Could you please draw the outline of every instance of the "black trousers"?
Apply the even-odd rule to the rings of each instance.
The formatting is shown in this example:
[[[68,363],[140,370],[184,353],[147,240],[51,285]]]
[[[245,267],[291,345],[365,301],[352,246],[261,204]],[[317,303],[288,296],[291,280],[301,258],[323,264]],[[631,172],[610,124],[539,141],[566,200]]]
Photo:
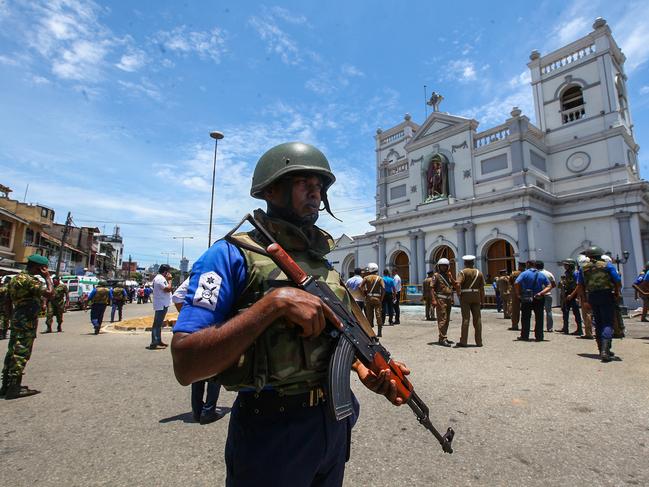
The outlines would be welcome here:
[[[389,324],[393,324],[394,307],[392,298],[392,294],[386,294],[383,299],[382,306],[382,312],[384,323],[385,321],[385,317],[388,316],[389,320]]]
[[[395,301],[394,302],[393,306],[395,314],[395,323],[400,323],[400,309],[399,296],[397,293],[397,297]]]
[[[525,339],[529,339],[531,318],[532,312],[534,313],[535,324],[534,331],[536,340],[539,341],[543,340],[544,334],[543,328],[544,316],[544,299],[534,299],[532,303],[521,302],[521,324],[522,328],[521,333],[521,338]]]

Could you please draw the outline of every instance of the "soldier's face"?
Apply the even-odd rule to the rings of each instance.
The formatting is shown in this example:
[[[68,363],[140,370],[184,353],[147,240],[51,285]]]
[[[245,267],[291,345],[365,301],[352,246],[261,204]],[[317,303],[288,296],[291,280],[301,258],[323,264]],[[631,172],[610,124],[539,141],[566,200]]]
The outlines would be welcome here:
[[[302,218],[312,215],[318,215],[321,202],[321,194],[323,186],[320,177],[315,175],[303,175],[298,176],[294,176],[292,180],[292,204],[294,213],[299,217]]]
[[[448,265],[444,264],[440,264],[442,265],[439,265],[440,272],[445,273],[448,271]]]

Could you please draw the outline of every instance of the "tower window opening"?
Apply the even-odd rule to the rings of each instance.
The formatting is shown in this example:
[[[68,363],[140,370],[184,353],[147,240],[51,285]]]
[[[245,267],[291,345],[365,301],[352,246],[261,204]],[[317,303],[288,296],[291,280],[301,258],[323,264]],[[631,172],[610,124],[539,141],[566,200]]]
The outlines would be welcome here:
[[[569,123],[582,118],[585,116],[585,112],[583,94],[581,87],[577,86],[572,86],[565,91],[561,97],[561,105],[562,121],[564,124]]]

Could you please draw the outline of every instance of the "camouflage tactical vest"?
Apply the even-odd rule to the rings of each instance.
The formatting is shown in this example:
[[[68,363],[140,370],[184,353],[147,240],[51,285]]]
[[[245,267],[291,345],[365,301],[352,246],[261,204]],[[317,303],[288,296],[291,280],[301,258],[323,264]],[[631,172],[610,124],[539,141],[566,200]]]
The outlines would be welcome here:
[[[52,303],[57,306],[63,307],[65,305],[67,290],[67,286],[60,284],[54,288],[54,297]]]
[[[228,390],[254,389],[258,391],[269,386],[283,394],[295,394],[307,391],[317,385],[322,385],[326,379],[328,366],[335,342],[330,336],[324,333],[317,337],[305,339],[299,336],[299,328],[280,319],[271,324],[240,357],[238,362],[218,376],[219,382]],[[331,269],[324,256],[331,248],[333,241],[329,235],[316,227],[310,239],[298,228],[288,223],[268,217],[258,209],[255,215],[257,219],[261,220],[274,237],[306,273],[326,282],[336,294],[349,305],[349,298],[337,272]],[[270,258],[241,248],[247,264],[247,280],[246,287],[236,306],[236,312],[244,310],[274,288],[290,285],[290,281]],[[255,246],[259,245],[254,232],[234,235],[238,239]]]
[[[118,303],[123,301],[124,299],[124,289],[121,287],[117,286],[113,288],[113,301]]]
[[[584,282],[586,290],[590,292],[602,290],[611,290],[615,287],[609,273],[606,269],[607,263],[598,259],[597,261],[585,263],[582,267]]]
[[[26,272],[22,272],[10,280],[8,286],[9,296],[12,302],[14,309],[13,320],[14,324],[18,323],[29,328],[35,328],[37,324],[38,314],[41,307],[41,302],[42,294],[45,289],[45,280],[40,276],[35,276]]]
[[[109,304],[110,297],[109,296],[109,289],[105,287],[97,287],[96,292],[92,300],[94,304]]]

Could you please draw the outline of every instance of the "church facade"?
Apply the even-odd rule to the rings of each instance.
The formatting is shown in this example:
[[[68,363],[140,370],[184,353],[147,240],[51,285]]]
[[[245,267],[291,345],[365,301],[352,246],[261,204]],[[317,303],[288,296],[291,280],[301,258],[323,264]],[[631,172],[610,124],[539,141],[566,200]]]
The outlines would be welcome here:
[[[359,236],[341,236],[329,258],[344,276],[354,269],[375,261],[381,270],[396,267],[405,283],[420,284],[439,258],[448,257],[457,271],[463,254],[473,254],[485,275],[496,276],[501,269],[513,270],[518,262],[531,258],[543,260],[554,275],[563,272],[559,262],[566,257],[574,258],[588,245],[600,245],[618,261],[625,278],[625,296],[631,294],[631,282],[649,256],[649,184],[640,178],[637,163],[638,150],[626,92],[625,58],[604,19],[597,18],[589,35],[544,56],[533,50],[528,61],[537,126],[515,106],[503,124],[478,132],[478,121],[437,111],[442,97],[434,93],[430,102],[434,110],[420,126],[407,114],[401,123],[387,130],[376,130],[376,219],[370,222],[375,230]]]

